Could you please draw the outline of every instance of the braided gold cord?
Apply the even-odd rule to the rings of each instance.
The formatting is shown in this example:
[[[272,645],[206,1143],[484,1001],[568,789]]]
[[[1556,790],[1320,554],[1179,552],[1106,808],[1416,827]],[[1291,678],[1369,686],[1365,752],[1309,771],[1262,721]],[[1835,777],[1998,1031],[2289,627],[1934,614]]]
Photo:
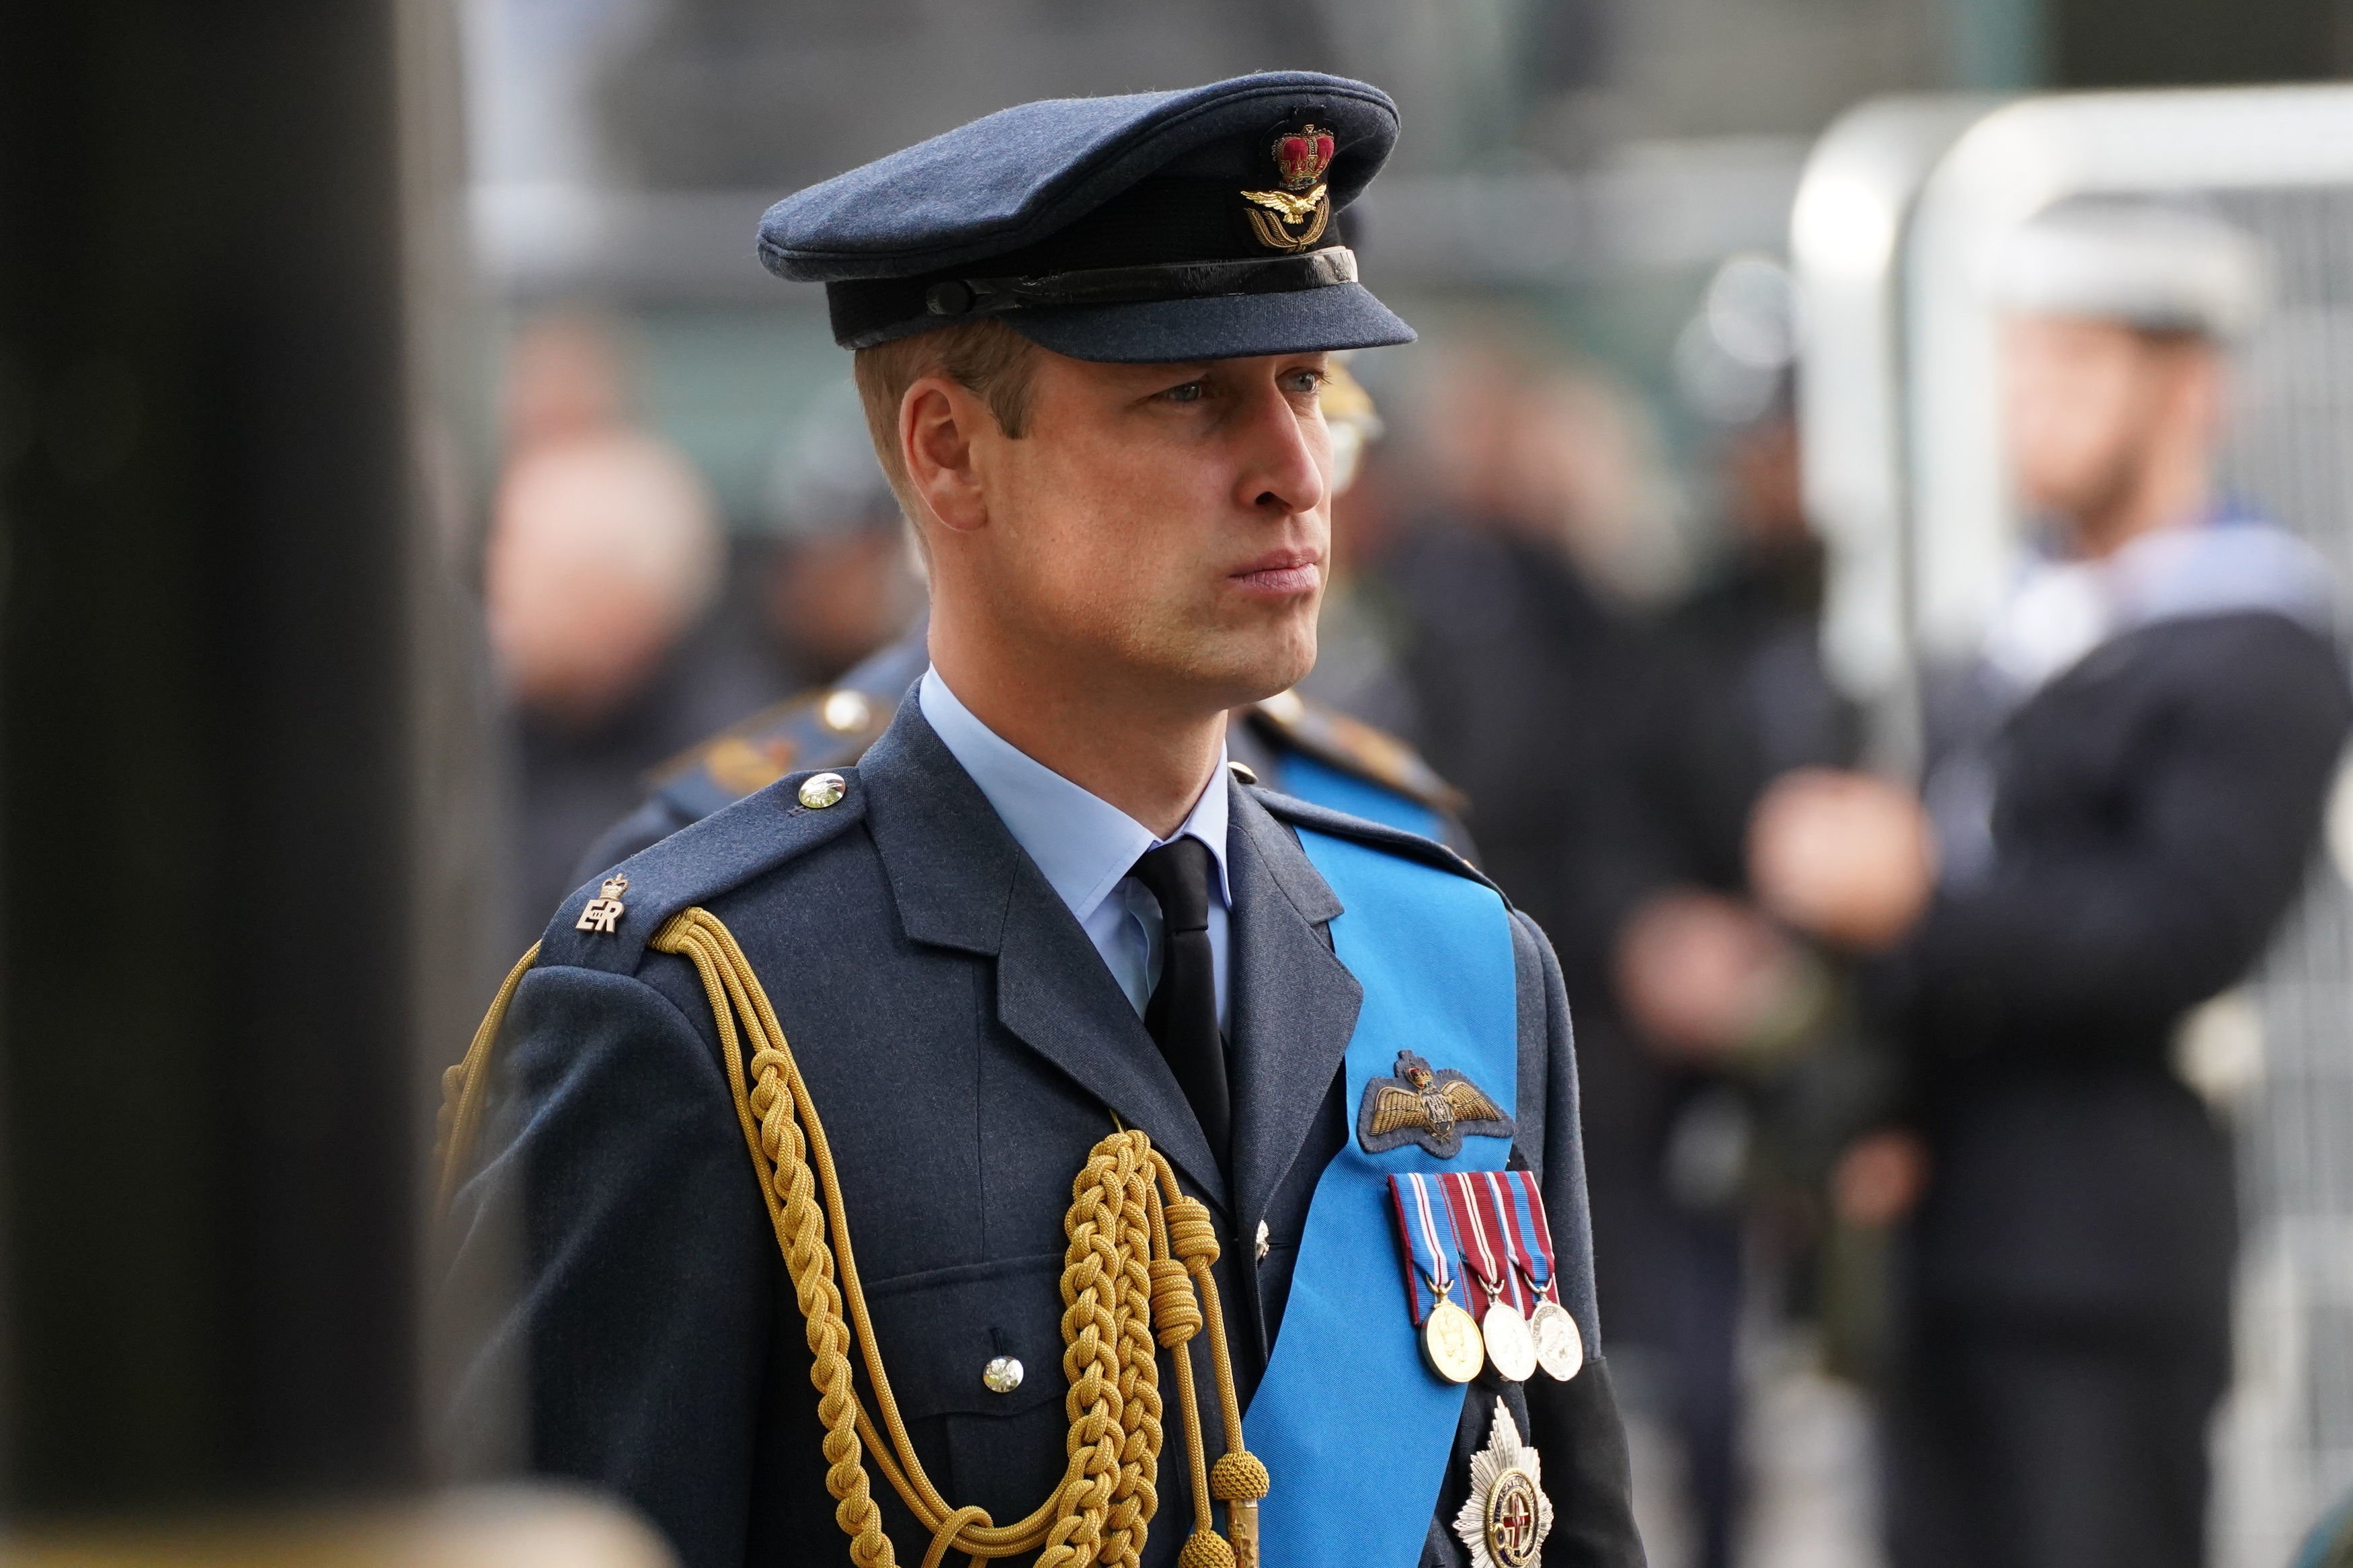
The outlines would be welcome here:
[[[453,1197],[461,1163],[476,1137],[489,1082],[488,1062],[515,991],[540,952],[540,944],[534,943],[510,971],[498,990],[462,1060],[445,1070],[442,1079],[443,1100],[438,1121],[435,1163],[438,1170],[437,1209],[446,1210]]]
[[[948,1505],[923,1470],[890,1385],[859,1277],[834,1160],[818,1112],[765,991],[730,931],[705,910],[690,909],[666,921],[649,944],[692,963],[710,1002],[738,1118],[805,1325],[831,1496],[856,1568],[896,1568],[865,1465],[870,1457],[931,1539],[923,1568],[934,1568],[954,1550],[979,1562],[1039,1551],[1039,1568],[1137,1568],[1157,1503],[1158,1458],[1165,1438],[1156,1348],[1172,1352],[1197,1517],[1181,1557],[1188,1568],[1255,1568],[1255,1505],[1235,1477],[1254,1474],[1262,1497],[1264,1467],[1246,1453],[1212,1265],[1219,1247],[1207,1207],[1181,1193],[1173,1170],[1143,1132],[1123,1128],[1098,1142],[1072,1183],[1061,1289],[1068,1433],[1065,1474],[1049,1499],[1018,1523],[997,1527],[984,1509]],[[463,1060],[446,1074],[440,1163],[444,1206],[478,1130],[490,1054],[515,988],[539,952],[535,946],[507,977]],[[1213,1470],[1206,1468],[1189,1342],[1206,1326],[1229,1451]],[[882,1423],[880,1431],[853,1383],[853,1342]],[[1228,1502],[1233,1548],[1215,1532],[1212,1498]]]

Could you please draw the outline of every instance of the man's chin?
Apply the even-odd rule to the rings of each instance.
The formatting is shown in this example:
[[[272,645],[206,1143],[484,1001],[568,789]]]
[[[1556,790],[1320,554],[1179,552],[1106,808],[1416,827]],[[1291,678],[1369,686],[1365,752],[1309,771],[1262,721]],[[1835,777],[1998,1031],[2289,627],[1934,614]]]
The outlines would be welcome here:
[[[1234,651],[1234,657],[1216,670],[1214,678],[1220,692],[1219,707],[1242,707],[1293,688],[1313,668],[1317,653],[1312,628],[1303,639],[1287,639],[1276,645]]]

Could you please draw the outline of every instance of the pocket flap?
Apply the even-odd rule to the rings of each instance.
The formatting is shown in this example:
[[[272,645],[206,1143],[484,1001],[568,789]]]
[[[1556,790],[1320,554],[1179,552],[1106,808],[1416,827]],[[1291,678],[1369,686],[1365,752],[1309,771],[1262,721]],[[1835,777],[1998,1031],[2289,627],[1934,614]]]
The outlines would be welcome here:
[[[911,1421],[945,1415],[1013,1415],[1063,1397],[1060,1278],[1065,1259],[1059,1252],[928,1271],[872,1285],[866,1289],[869,1309],[884,1365],[901,1410]],[[1021,1382],[1010,1392],[996,1393],[983,1381],[986,1369],[997,1357],[1011,1357],[1022,1363]]]

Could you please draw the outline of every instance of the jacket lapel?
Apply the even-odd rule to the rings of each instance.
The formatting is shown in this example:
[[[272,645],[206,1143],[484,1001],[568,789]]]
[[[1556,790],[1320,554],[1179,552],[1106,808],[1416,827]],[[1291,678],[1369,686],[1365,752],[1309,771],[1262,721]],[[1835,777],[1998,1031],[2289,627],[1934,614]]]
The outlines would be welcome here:
[[[1233,1029],[1236,1218],[1243,1226],[1261,1217],[1296,1157],[1345,1057],[1362,1000],[1362,987],[1335,957],[1320,929],[1343,910],[1291,833],[1237,785],[1231,791],[1229,866],[1233,895],[1230,990]]]
[[[926,721],[912,693],[859,768],[867,793],[869,824],[905,930],[914,941],[995,958],[997,1018],[1005,1028],[1098,1099],[1129,1126],[1143,1129],[1210,1203],[1227,1207],[1225,1183],[1187,1100],[1150,1036],[1085,933]]]

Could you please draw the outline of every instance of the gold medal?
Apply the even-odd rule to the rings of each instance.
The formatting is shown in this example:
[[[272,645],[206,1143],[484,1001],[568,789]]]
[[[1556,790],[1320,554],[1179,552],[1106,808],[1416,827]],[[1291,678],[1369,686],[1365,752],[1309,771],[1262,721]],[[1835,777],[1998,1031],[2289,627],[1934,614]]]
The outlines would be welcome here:
[[[1555,1380],[1567,1381],[1577,1375],[1584,1361],[1583,1339],[1573,1316],[1556,1301],[1539,1300],[1529,1325],[1534,1340],[1536,1358],[1543,1370]]]
[[[1509,1302],[1497,1294],[1490,1297],[1481,1327],[1486,1359],[1504,1379],[1522,1383],[1534,1374],[1538,1365],[1537,1347],[1527,1320]]]
[[[1479,1327],[1469,1312],[1451,1301],[1446,1289],[1433,1285],[1440,1296],[1425,1320],[1422,1330],[1422,1344],[1431,1367],[1443,1378],[1456,1384],[1467,1384],[1477,1376],[1485,1363]]]

